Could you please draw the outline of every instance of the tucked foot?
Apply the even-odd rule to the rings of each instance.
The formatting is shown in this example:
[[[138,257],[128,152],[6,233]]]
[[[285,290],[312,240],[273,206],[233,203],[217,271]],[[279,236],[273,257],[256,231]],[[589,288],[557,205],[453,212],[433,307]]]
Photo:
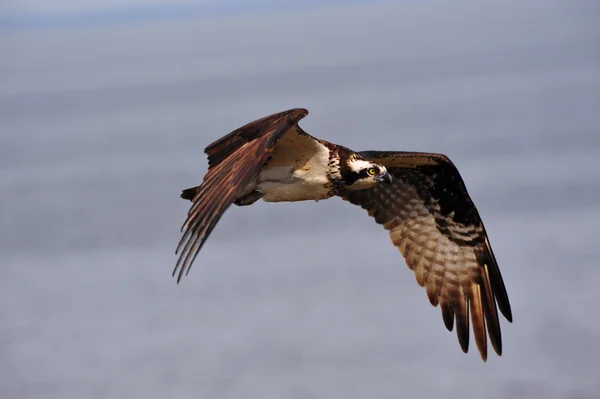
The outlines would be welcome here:
[[[240,206],[246,206],[250,205],[254,203],[263,197],[263,194],[262,194],[256,190],[251,192],[245,196],[237,199],[234,202],[235,205]]]

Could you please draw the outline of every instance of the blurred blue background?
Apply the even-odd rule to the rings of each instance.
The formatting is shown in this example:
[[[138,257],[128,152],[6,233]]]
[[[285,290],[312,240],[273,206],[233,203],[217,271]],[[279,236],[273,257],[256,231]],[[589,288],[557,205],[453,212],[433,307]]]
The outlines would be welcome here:
[[[491,0],[249,2],[9,0],[0,4],[0,398],[430,398],[595,398],[600,388],[599,265],[593,248],[600,232],[600,4],[594,0]],[[474,346],[463,356],[454,333],[445,331],[439,309],[432,307],[385,231],[358,208],[335,198],[317,203],[269,204],[230,208],[205,246],[189,276],[178,286],[170,275],[176,259],[174,251],[189,204],[178,198],[181,189],[198,184],[207,168],[203,148],[215,139],[256,118],[293,107],[307,107],[311,113],[300,123],[310,134],[356,149],[411,150],[446,153],[457,164],[485,223],[512,301],[515,324],[503,323],[504,354],[482,363]]]

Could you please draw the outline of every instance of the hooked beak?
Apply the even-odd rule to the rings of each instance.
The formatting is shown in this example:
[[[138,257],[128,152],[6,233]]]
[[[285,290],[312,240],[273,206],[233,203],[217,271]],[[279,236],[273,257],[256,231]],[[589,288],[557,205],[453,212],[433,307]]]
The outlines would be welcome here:
[[[392,175],[388,172],[385,173],[385,174],[377,178],[377,180],[378,182],[390,185],[393,181]]]

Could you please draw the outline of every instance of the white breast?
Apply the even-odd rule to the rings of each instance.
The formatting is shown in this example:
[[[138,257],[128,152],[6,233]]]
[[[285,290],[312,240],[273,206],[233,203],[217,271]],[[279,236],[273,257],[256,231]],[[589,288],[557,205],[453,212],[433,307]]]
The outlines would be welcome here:
[[[291,131],[283,137],[277,147],[272,158],[259,176],[257,190],[263,194],[264,201],[270,202],[316,200],[325,199],[331,197],[330,192],[332,187],[327,175],[329,160],[329,149],[310,136],[301,135]]]

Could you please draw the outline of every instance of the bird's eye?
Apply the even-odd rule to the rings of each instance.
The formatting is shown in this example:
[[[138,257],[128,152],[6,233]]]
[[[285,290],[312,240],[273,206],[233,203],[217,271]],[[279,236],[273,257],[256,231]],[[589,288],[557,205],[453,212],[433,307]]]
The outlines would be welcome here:
[[[368,170],[367,168],[367,173],[372,176],[373,176],[377,173],[376,172],[375,168],[369,168]]]

